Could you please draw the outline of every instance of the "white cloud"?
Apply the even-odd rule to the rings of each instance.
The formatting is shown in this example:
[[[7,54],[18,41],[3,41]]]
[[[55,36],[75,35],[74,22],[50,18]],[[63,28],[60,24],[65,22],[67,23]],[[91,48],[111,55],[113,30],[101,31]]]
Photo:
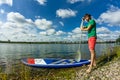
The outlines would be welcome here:
[[[24,17],[24,16],[19,13],[15,12],[10,12],[9,14],[8,12],[7,19],[8,21],[18,23],[25,23],[26,21]]]
[[[101,28],[97,28],[97,34],[98,40],[103,40],[101,41],[110,40],[115,40],[119,37],[118,33],[119,35],[120,33],[119,31],[112,31],[105,27],[99,27]]]
[[[68,32],[68,34],[67,38],[68,38],[75,41],[86,40],[87,40],[87,36],[86,32],[83,32],[82,30],[82,33],[79,27],[76,27],[76,28],[71,31],[73,32]]]
[[[7,22],[3,24],[1,30],[0,30],[3,34],[6,39],[15,40],[23,40],[21,39],[27,40],[27,38],[31,38],[33,37],[28,34],[32,34],[36,35],[36,33],[37,33],[35,28],[33,28],[35,27],[30,24],[28,24],[32,26],[26,26],[24,25],[23,27],[19,27],[19,25],[17,23]],[[22,24],[21,23],[21,25],[22,25]]]
[[[76,16],[77,11],[74,11],[70,9],[60,9],[56,11],[56,15],[59,17],[63,18],[67,18]]]
[[[0,21],[0,29],[3,23]]]
[[[80,33],[85,34],[86,34],[86,31],[82,31],[81,32],[80,27],[76,27],[76,28],[72,30],[72,33],[77,34],[82,34]]]
[[[34,21],[30,20],[32,19],[27,19],[21,14],[17,12],[11,12],[7,14],[7,18],[6,20],[8,21],[4,22],[0,21],[0,31],[1,33],[4,37],[4,39],[9,40],[7,39],[13,40],[20,41],[24,40],[22,41],[29,41],[36,40],[40,41],[38,40],[43,39],[43,36],[48,36],[44,38],[47,39],[48,39],[47,37],[51,38],[50,37],[51,35],[55,35],[56,34],[56,30],[51,28],[54,28],[52,27],[53,25],[52,21],[51,21],[44,19],[37,19]]]
[[[64,23],[61,21],[58,22],[63,26],[64,26]]]
[[[34,26],[34,22],[30,19],[26,19],[24,16],[19,13],[15,12],[11,12],[7,14],[7,21],[11,24],[16,26],[17,27],[21,27],[30,26]]]
[[[4,22],[0,21],[0,33],[1,31],[0,35],[2,35],[2,39],[0,36],[0,40],[7,40],[9,39],[13,41],[31,41],[36,40],[34,41],[38,40],[38,41],[43,39],[44,37],[47,41],[48,37],[47,39],[48,36],[50,38],[51,35],[55,35],[56,33],[55,29],[52,29],[53,23],[52,25],[52,21],[49,21],[45,19],[37,19],[34,21],[30,20],[32,19],[27,19],[21,14],[17,12],[11,12],[7,14],[7,17],[6,22]],[[47,37],[45,37],[46,35]],[[39,29],[41,30],[38,30]]]
[[[46,31],[43,31],[39,32],[40,35],[47,36],[47,32]]]
[[[55,29],[49,29],[46,31],[48,35],[53,35],[55,33]]]
[[[54,29],[49,29],[45,31],[41,31],[39,34],[45,36],[53,36],[57,37],[63,35],[67,34],[66,33],[62,31],[61,30],[57,31]]]
[[[2,9],[0,9],[0,13],[3,14],[6,12]]]
[[[67,40],[76,41],[83,41],[88,39],[86,34],[82,33],[78,33],[80,34],[76,33],[78,34],[73,33],[69,32],[67,38],[69,39]]]
[[[39,29],[44,30],[46,30],[51,28],[53,23],[51,23],[53,22],[45,19],[37,19],[35,20],[35,24]]]
[[[81,33],[81,31],[79,27],[78,27],[73,30],[71,31],[74,33]]]
[[[37,2],[41,5],[46,5],[44,4],[48,1],[46,0],[37,0]]]
[[[104,23],[108,24],[108,26],[120,26],[120,14],[119,16],[120,12],[120,8],[116,7],[112,5],[111,5],[109,9],[110,10],[108,10],[100,15],[97,21],[97,22],[101,24]]]
[[[55,35],[57,35],[57,36],[66,34],[66,33],[60,30],[58,31],[57,31]]]
[[[118,33],[119,35],[120,33],[119,31],[112,31],[110,30],[106,27],[99,27],[101,28],[97,28],[97,34],[98,40],[104,41],[109,40],[115,40],[119,37]],[[72,30],[72,31],[67,33],[67,38],[73,40],[78,41],[83,40],[87,40],[88,39],[87,34],[87,32],[83,32],[82,30],[82,33],[79,27],[76,27],[76,28]]]
[[[26,19],[24,16],[19,13],[15,12],[11,12],[7,14],[7,21],[5,22],[0,22],[1,27],[0,32],[2,32],[3,35],[5,39],[18,40],[24,40],[22,39],[26,40],[31,37],[34,37],[32,36],[37,34],[37,26],[36,28],[34,22],[30,19]]]
[[[97,39],[101,41],[105,41],[108,40],[106,41],[115,40],[120,36],[115,33],[113,32],[115,31],[111,32],[110,34],[102,33],[104,34],[97,34]]]
[[[115,31],[115,34],[119,34],[120,36],[120,31]]]
[[[67,0],[67,2],[73,4],[77,2],[83,2],[85,0]]]
[[[0,5],[4,4],[8,4],[8,5],[12,6],[13,2],[13,0],[0,0]]]
[[[101,28],[97,28],[97,33],[108,33],[109,34],[111,32],[108,28],[104,27],[99,27]]]
[[[88,2],[89,3],[93,0],[67,0],[68,3],[73,4],[79,2]]]
[[[24,41],[46,41],[51,40],[52,42],[53,38],[53,37],[57,40],[73,40],[80,41],[81,32],[79,27],[77,27],[71,31],[70,32],[66,32],[59,30],[57,32],[53,26],[53,22],[49,20],[45,19],[37,19],[34,21],[30,20],[32,19],[27,19],[21,14],[17,12],[11,12],[7,14],[7,18],[6,20],[8,21],[4,22],[0,21],[0,40],[6,39],[5,40],[11,39],[9,40]],[[101,28],[97,28],[98,36],[102,37],[104,39],[108,38],[109,39],[114,39],[118,38],[118,37],[120,33],[119,31],[110,31],[108,28],[104,27],[99,27]],[[86,33],[82,33],[82,38],[83,40],[87,40],[87,36]],[[39,31],[38,29],[39,27]]]

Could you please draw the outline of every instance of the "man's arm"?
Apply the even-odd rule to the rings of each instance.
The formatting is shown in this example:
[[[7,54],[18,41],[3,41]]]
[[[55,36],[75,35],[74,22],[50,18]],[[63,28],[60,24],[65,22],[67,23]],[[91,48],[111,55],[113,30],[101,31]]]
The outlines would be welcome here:
[[[88,26],[87,28],[83,27],[79,28],[83,31],[87,31],[91,29],[92,27],[92,25]]]

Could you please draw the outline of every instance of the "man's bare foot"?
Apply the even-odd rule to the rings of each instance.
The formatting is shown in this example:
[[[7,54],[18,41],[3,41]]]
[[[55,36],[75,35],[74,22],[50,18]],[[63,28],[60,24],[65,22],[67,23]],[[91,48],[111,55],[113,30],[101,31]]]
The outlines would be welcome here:
[[[86,73],[90,73],[92,69],[90,66],[89,69],[86,70]]]
[[[95,67],[98,65],[94,64],[92,65]]]
[[[96,67],[97,66],[95,62],[93,65],[93,67]],[[90,64],[87,66],[90,67]]]
[[[92,65],[95,67],[98,65],[94,64]],[[87,66],[90,67],[90,65]]]
[[[90,73],[92,69],[92,65],[89,65],[89,67],[86,71],[86,73]]]

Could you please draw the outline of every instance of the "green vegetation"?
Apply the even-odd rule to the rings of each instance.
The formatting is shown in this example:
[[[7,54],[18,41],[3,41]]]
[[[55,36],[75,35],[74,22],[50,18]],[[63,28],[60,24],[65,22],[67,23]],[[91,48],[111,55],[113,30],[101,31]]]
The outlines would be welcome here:
[[[120,58],[120,46],[114,48],[114,53],[116,53],[117,57]]]
[[[18,44],[77,44],[81,43],[82,44],[86,44],[88,42],[86,41],[80,41],[82,42],[78,41],[73,41],[75,42],[71,41],[58,41],[44,42],[25,42],[19,41],[21,42],[17,41],[13,41],[7,40],[9,41],[0,41],[0,43],[9,43],[13,44],[11,43],[15,44],[13,43]],[[107,43],[115,43],[115,41],[107,41],[103,42],[97,42],[98,44]]]
[[[11,41],[7,40],[9,41],[0,41],[0,43],[12,43],[25,44],[76,44],[83,43],[87,43],[87,41],[81,41],[83,42],[76,41],[78,42],[66,41],[57,41],[45,42],[25,42],[19,41],[21,42],[15,41]]]
[[[116,39],[116,43],[119,44],[120,44],[120,35],[118,39]]]
[[[83,69],[81,68],[85,68],[85,66],[73,68],[69,68],[57,69],[50,69],[38,68],[34,68],[26,66],[20,62],[19,62],[15,65],[13,65],[10,73],[4,73],[2,69],[2,66],[0,66],[1,67],[0,70],[0,80],[76,80],[77,74],[76,76],[77,72],[78,71]],[[98,67],[101,67],[107,63],[115,59],[120,59],[120,46],[116,47],[114,47],[111,52],[111,49],[107,49],[105,52],[105,54],[99,58],[97,60]],[[87,80],[88,77],[87,76],[85,80]],[[84,71],[83,72],[84,74]]]
[[[67,78],[67,80],[70,79],[74,80],[76,75],[75,74],[75,69],[74,68],[70,68],[58,69],[50,69],[38,68],[40,69],[36,68],[33,68],[26,66],[22,64],[20,64],[18,65],[13,67],[13,69],[11,73],[9,74],[5,73],[7,74],[1,72],[0,74],[0,78],[2,78],[0,80],[66,80]]]
[[[103,54],[102,56],[97,59],[97,63],[99,67],[105,65],[106,63],[111,61],[115,59],[119,59],[120,57],[120,47],[118,46],[115,47],[111,49],[111,48],[106,49]]]

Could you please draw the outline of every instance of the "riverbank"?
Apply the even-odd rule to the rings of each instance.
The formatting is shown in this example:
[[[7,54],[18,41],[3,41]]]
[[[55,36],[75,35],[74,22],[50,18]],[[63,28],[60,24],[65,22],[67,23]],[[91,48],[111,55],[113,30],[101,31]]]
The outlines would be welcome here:
[[[91,73],[87,74],[89,73],[85,73],[87,68],[89,67],[85,66],[84,68],[76,70],[77,71],[76,74],[77,75],[76,80],[119,80],[120,78],[120,46],[116,47],[115,47],[111,50],[108,49],[106,52],[107,52],[107,54],[102,56],[101,57],[97,59],[97,67],[95,67],[93,68]]]
[[[77,70],[77,74],[76,72],[77,75],[76,80],[119,80],[120,78],[120,59],[115,59],[109,62],[104,63],[106,64],[102,64],[102,65],[97,67],[93,69],[91,73],[87,74],[89,73],[85,73],[87,68],[89,67],[85,67],[81,70]]]
[[[86,41],[80,41],[82,42],[78,41],[53,41],[39,42],[32,42],[18,41],[0,41],[0,43],[4,43],[15,44],[81,44],[79,43],[84,44],[89,43]],[[106,41],[100,42],[102,41],[97,41],[97,44],[101,44],[106,43],[106,44],[113,43],[117,43],[114,41]]]
[[[10,73],[2,72],[3,70],[2,71],[2,66],[0,66],[0,80],[119,80],[120,78],[120,66],[119,68],[120,62],[120,46],[116,47],[115,46],[112,50],[108,49],[107,49],[106,53],[108,54],[105,54],[97,59],[97,67],[93,68],[92,72],[88,74],[86,72],[86,68],[87,70],[88,66],[85,66],[85,65],[81,67],[68,68],[58,69],[48,69],[38,68],[34,68],[26,66],[20,62],[20,59],[19,62],[16,64],[15,64],[11,67],[8,66],[8,68],[11,68],[11,72]]]

